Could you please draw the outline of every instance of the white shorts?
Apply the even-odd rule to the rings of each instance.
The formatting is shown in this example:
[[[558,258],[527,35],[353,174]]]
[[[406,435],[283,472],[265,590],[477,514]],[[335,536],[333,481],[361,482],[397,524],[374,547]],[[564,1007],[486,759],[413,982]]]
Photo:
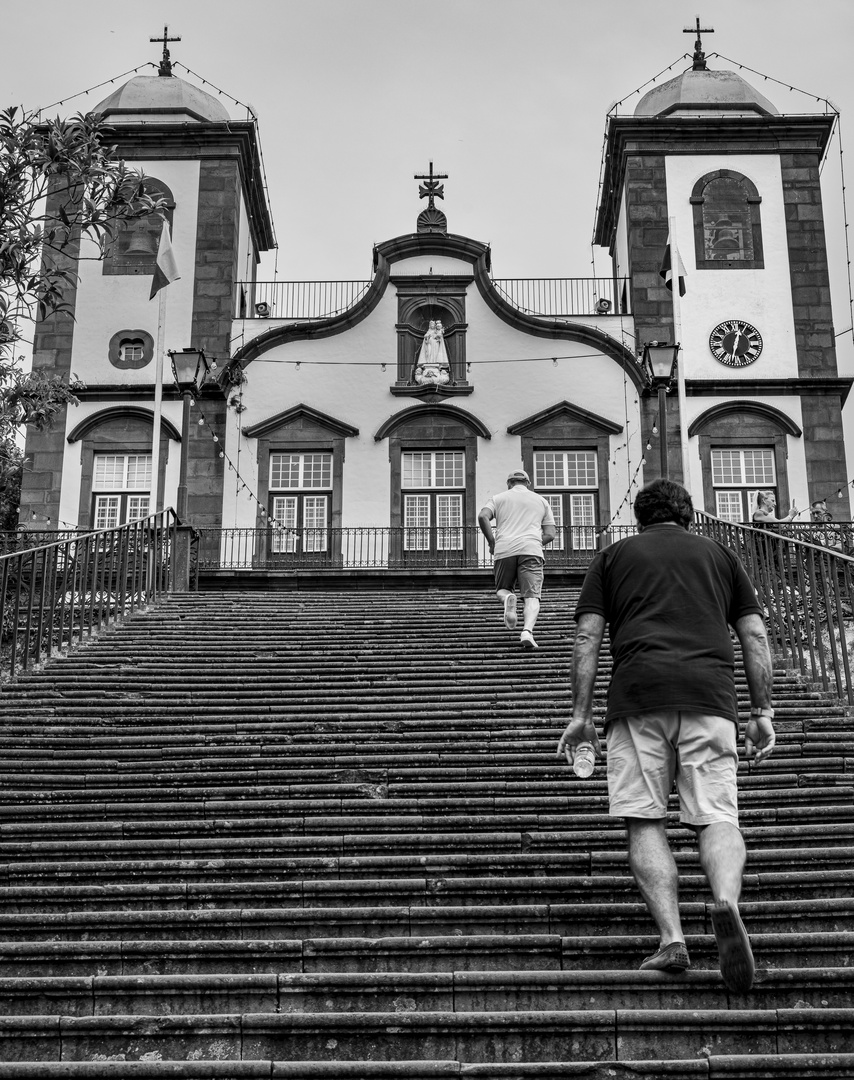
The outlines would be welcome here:
[[[737,786],[737,725],[725,717],[678,711],[663,711],[618,718],[609,723],[606,736],[610,815],[623,818],[660,819],[666,816],[668,799],[675,779],[680,805],[680,821],[685,825],[700,826],[726,821],[738,827]]]

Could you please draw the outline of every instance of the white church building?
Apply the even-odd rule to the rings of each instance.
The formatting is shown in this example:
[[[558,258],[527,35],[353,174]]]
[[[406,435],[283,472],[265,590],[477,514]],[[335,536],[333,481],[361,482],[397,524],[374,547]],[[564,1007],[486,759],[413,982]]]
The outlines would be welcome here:
[[[195,527],[269,534],[267,550],[295,555],[338,550],[349,531],[385,530],[402,550],[461,550],[475,542],[477,511],[520,465],[554,508],[563,549],[590,550],[605,527],[632,524],[631,494],[663,469],[692,489],[697,507],[730,520],[747,520],[755,490],[773,488],[782,507],[828,497],[834,518],[850,520],[841,410],[852,381],[837,374],[819,172],[832,129],[832,115],[784,115],[734,71],[708,70],[699,47],[693,67],[644,95],[632,115],[610,117],[595,239],[612,257],[609,279],[495,279],[488,244],[453,232],[443,210],[446,178],[429,172],[413,181],[413,219],[373,250],[373,278],[362,282],[269,283],[255,280],[259,257],[274,244],[254,121],[232,119],[219,99],[173,75],[167,58],[156,76],[134,76],[96,107],[113,127],[119,152],[165,199],[180,279],[168,286],[167,350],[198,349],[217,365],[192,406],[188,423],[166,359],[157,469],[152,469],[159,304],[149,300],[160,226],[156,217],[131,224],[117,237],[105,261],[79,260],[73,319],[53,315],[37,327],[34,367],[83,380],[80,400],[50,432],[28,432],[21,522],[34,527],[101,528],[178,504],[182,445],[186,455],[186,518]],[[678,367],[662,416],[639,361],[644,343],[679,342]],[[686,295],[666,288],[661,272],[669,235],[688,276]],[[453,217],[450,185],[444,208]]]

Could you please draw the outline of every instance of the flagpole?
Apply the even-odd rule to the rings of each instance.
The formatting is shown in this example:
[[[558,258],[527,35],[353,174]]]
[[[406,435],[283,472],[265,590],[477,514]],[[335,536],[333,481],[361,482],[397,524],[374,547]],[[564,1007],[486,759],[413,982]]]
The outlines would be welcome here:
[[[684,349],[677,365],[677,388],[679,419],[680,448],[682,467],[683,485],[693,493],[686,422],[687,418],[687,404],[684,355]],[[674,343],[682,343],[681,299],[679,284],[679,275],[681,268],[681,255],[675,253],[679,252],[675,217],[669,217],[669,230],[671,241],[671,255],[673,276],[671,289]]]
[[[166,302],[167,289],[161,287],[158,298],[158,322],[156,352],[152,439],[152,496],[150,513],[154,513],[163,508],[159,488],[159,459],[160,455],[163,377],[165,348]],[[182,437],[186,437],[186,433],[182,433]]]

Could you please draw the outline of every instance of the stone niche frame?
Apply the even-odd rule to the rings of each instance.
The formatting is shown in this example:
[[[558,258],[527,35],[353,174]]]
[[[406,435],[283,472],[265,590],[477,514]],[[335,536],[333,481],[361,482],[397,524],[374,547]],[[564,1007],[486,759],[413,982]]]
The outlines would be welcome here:
[[[78,511],[78,528],[90,529],[93,521],[93,496],[94,458],[96,454],[142,454],[152,452],[153,414],[151,410],[135,406],[120,406],[102,410],[84,419],[67,437],[68,444],[81,442],[81,478]],[[152,513],[164,503],[165,477],[170,440],[180,444],[181,435],[171,422],[161,416],[160,454],[156,490],[150,492],[150,507]]]
[[[690,202],[692,206],[696,262],[696,268],[702,270],[765,269],[760,212],[761,195],[753,182],[741,173],[726,169],[719,169],[704,175],[695,184],[690,197]],[[703,217],[703,205],[705,201],[705,190],[710,183],[720,179],[727,179],[739,183],[745,193],[745,204],[749,212],[754,258],[750,260],[710,260],[705,258],[705,235]]]
[[[721,448],[772,448],[774,452],[775,470],[777,480],[778,504],[788,506],[790,501],[787,467],[788,450],[787,437],[802,438],[802,430],[794,421],[779,409],[761,402],[738,400],[713,406],[695,419],[688,427],[688,438],[698,436],[702,475],[704,505],[708,513],[714,514],[716,506],[711,463],[711,450]]]
[[[148,365],[153,360],[155,345],[152,336],[146,331],[139,329],[127,329],[119,331],[111,337],[108,348],[108,358],[112,366],[120,370],[127,370],[140,369]],[[143,358],[139,361],[125,361],[119,355],[122,342],[137,342],[143,346]]]
[[[534,483],[534,455],[536,451],[596,450],[598,479],[596,526],[601,527],[602,523],[610,519],[610,437],[623,433],[623,426],[564,400],[508,427],[508,434],[520,436],[523,466]]]
[[[390,391],[395,396],[456,396],[472,394],[473,389],[467,378],[466,347],[467,324],[465,311],[466,290],[473,280],[473,276],[444,276],[421,275],[413,277],[391,277],[390,282],[396,287],[398,299],[397,346],[397,378]],[[413,372],[428,324],[431,319],[441,319],[451,370],[451,381],[443,386],[419,385],[413,381]]]
[[[270,490],[269,485],[270,456],[272,452],[299,453],[332,452],[332,482],[330,518],[328,528],[332,531],[328,554],[332,560],[340,560],[343,489],[343,472],[346,438],[359,436],[359,429],[303,404],[299,404],[243,430],[244,437],[257,439],[258,501],[269,513]],[[270,532],[268,520],[260,515],[260,506],[256,514],[256,528],[265,530],[264,538],[259,545],[259,558],[266,559]]]
[[[123,223],[109,243],[107,253],[102,263],[102,275],[107,276],[130,275],[154,275],[162,218],[156,214],[151,214],[144,217]],[[173,232],[173,217],[176,204],[171,189],[163,182],[152,176],[146,176],[144,183],[146,194],[162,197],[166,201],[165,212],[171,236]],[[134,253],[120,250],[124,245],[127,234],[136,230],[147,232],[154,251]]]

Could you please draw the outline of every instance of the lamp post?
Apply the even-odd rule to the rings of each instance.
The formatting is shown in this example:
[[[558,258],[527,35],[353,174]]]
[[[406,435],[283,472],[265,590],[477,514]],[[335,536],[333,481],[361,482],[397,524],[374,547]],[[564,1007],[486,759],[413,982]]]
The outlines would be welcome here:
[[[193,398],[198,397],[212,365],[202,350],[190,347],[177,351],[169,351],[174,379],[182,395],[183,401],[181,454],[176,506],[176,512],[179,522],[184,523],[187,517],[188,503],[187,475],[188,471],[190,420],[190,409]]]
[[[644,345],[641,363],[648,389],[657,391],[659,408],[661,478],[668,478],[669,474],[667,448],[666,402],[666,394],[670,392],[677,373],[678,354],[680,349],[679,343],[672,344],[664,342],[652,341]]]

